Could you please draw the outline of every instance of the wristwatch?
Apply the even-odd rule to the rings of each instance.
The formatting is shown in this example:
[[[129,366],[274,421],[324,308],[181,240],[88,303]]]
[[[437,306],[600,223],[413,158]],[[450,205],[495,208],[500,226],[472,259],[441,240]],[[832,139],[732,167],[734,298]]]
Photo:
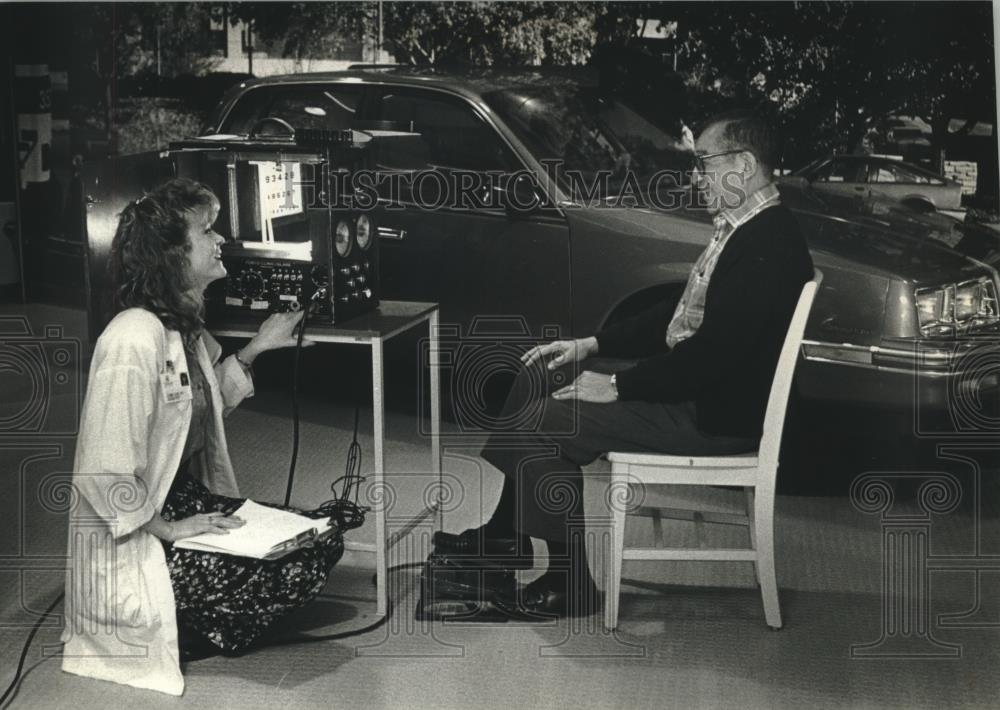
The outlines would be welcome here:
[[[619,396],[617,385],[617,373],[611,375],[610,379],[610,383],[614,391],[615,397],[618,400]]]

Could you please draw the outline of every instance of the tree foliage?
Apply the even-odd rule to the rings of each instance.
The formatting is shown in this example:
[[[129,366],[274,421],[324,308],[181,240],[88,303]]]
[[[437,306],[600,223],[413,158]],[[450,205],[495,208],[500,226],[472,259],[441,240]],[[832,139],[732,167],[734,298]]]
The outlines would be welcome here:
[[[65,19],[74,53],[102,77],[116,77],[133,76],[160,71],[161,75],[201,74],[211,69],[218,61],[206,51],[208,25],[212,10],[210,4],[197,2],[163,3],[83,3],[67,5]]]
[[[992,8],[989,2],[939,2],[645,3],[630,7],[631,13],[677,22],[676,44],[680,58],[679,69],[687,74],[689,83],[707,104],[735,101],[767,104],[779,114],[788,135],[799,138],[791,152],[804,156],[853,147],[870,126],[892,113],[930,117],[939,128],[951,116],[986,116],[991,123],[995,114],[995,94]]]
[[[794,163],[836,149],[851,149],[870,126],[891,113],[928,117],[940,132],[950,116],[994,121],[995,99],[992,5],[988,2],[934,2],[382,2],[382,45],[398,62],[411,64],[528,65],[585,64],[600,56],[615,56],[615,50],[643,48],[653,59],[631,73],[666,71],[663,55],[674,59],[687,84],[692,123],[731,103],[763,104],[774,110],[791,141],[786,153]],[[94,64],[103,80],[154,70],[158,51],[163,74],[200,73],[212,65],[203,48],[208,15],[250,22],[269,52],[300,58],[328,57],[344,47],[345,39],[377,42],[378,2],[242,2],[223,5],[203,3],[89,3],[70,6],[77,43],[90,49],[84,61]],[[636,37],[642,24],[669,27],[668,39],[647,40]]]
[[[254,35],[263,43],[268,52],[298,59],[328,57],[344,48],[345,38],[358,38],[371,33],[369,21],[374,10],[373,3],[353,2],[239,2],[215,7],[216,16],[221,16],[223,9],[231,22],[243,21],[253,26]]]
[[[930,116],[939,129],[949,116],[994,116],[995,104],[991,3],[937,1],[925,2],[382,2],[383,45],[399,62],[411,64],[534,65],[586,64],[599,48],[644,45],[654,53],[675,55],[700,118],[730,103],[765,104],[775,111],[791,139],[790,155],[797,160],[827,151],[853,147],[871,125],[891,113]],[[253,21],[258,34],[282,49],[286,56],[328,56],[341,37],[373,36],[377,23],[377,2],[297,3],[237,3],[230,5],[230,17]],[[636,36],[642,23],[669,26],[672,36],[655,47]]]
[[[425,3],[385,2],[383,17],[387,48],[400,59],[419,64],[448,62],[488,65],[580,64],[587,60],[596,38],[595,20],[604,10],[600,3],[484,2],[462,3]]]
[[[597,38],[597,26],[601,18],[611,12],[606,3],[484,2],[383,2],[382,7],[383,47],[400,62],[418,65],[460,63],[477,65],[578,64],[586,62]],[[343,37],[368,36],[374,42],[378,19],[378,4],[373,2],[348,2],[326,3],[294,2],[290,3],[231,3],[227,9],[231,18],[253,23],[257,34],[270,45],[280,47],[283,56],[308,57],[329,56],[330,48],[337,48]]]

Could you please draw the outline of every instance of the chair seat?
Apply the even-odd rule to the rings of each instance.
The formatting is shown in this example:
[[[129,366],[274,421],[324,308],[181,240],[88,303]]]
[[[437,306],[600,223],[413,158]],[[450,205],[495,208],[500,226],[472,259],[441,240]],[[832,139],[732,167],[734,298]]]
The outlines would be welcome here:
[[[614,471],[625,474],[631,481],[651,484],[756,486],[759,478],[759,458],[756,452],[730,456],[712,456],[700,457],[637,453],[609,452],[608,457]]]
[[[729,456],[703,456],[699,457],[661,454],[618,452],[609,452],[607,456],[608,462],[615,463],[656,466],[675,468],[725,468],[729,469],[742,468],[752,469],[758,467],[758,452],[752,452]]]

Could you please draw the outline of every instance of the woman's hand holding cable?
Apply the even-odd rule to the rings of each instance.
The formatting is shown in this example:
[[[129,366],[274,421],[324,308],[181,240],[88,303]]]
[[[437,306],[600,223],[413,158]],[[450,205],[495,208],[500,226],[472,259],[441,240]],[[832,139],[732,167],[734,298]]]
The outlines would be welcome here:
[[[295,346],[297,341],[295,327],[301,323],[306,311],[273,313],[262,323],[257,333],[251,341],[238,352],[239,360],[249,366],[260,353],[270,350]],[[314,341],[303,339],[302,346],[306,347],[314,345]]]

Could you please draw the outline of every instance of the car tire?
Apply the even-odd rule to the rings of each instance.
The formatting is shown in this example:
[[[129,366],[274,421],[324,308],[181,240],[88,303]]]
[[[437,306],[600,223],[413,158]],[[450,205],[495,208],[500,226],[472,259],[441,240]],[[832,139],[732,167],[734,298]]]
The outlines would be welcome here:
[[[923,200],[904,200],[903,204],[917,212],[924,213],[930,213],[936,211],[935,205]]]

